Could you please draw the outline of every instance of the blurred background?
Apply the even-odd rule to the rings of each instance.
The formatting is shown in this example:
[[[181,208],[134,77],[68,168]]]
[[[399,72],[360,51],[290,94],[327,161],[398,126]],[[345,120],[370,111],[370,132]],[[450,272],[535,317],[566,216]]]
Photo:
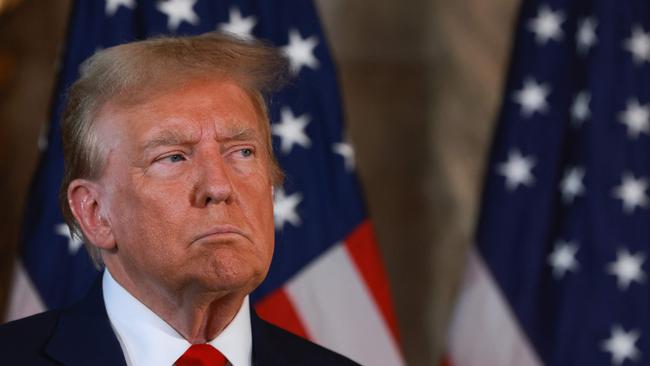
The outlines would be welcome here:
[[[471,241],[488,149],[504,80],[518,0],[411,0],[407,2],[391,0],[360,1],[318,0],[317,5],[338,67],[350,139],[355,146],[358,169],[391,284],[404,352],[408,365],[436,364],[445,347],[445,334],[462,273],[466,250]],[[59,54],[63,43],[70,0],[0,0],[0,172],[0,201],[5,217],[0,222],[0,235],[3,239],[0,249],[0,307],[5,305],[25,200],[38,157],[40,136],[48,115]]]

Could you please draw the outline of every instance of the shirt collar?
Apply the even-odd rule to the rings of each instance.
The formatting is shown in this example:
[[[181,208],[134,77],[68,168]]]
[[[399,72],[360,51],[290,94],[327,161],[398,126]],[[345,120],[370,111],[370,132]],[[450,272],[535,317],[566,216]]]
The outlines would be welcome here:
[[[122,347],[128,366],[149,366],[172,365],[191,345],[174,329],[157,315],[134,297],[116,281],[106,268],[103,277],[103,294],[107,312],[110,322]],[[244,300],[240,309],[231,322],[219,335],[208,343],[218,349],[229,361],[232,366],[250,366],[252,357],[252,340],[249,301],[248,295]]]

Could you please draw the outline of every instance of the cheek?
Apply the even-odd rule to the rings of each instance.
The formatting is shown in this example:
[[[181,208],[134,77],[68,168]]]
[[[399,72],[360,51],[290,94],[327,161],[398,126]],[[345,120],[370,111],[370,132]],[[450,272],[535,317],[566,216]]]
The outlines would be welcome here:
[[[116,232],[116,239],[118,243],[127,243],[140,241],[134,245],[154,245],[172,237],[178,231],[178,227],[183,221],[183,213],[180,209],[181,205],[176,196],[158,187],[151,187],[142,190],[124,189],[117,197],[116,207],[113,211],[113,215],[119,225],[114,225]]]
[[[243,199],[248,204],[243,208],[249,212],[246,212],[247,216],[255,217],[258,222],[262,225],[273,219],[273,204],[272,189],[268,179],[264,176],[260,176],[253,179],[247,179],[245,185],[244,191],[245,190]]]
[[[271,257],[274,249],[275,229],[274,222],[273,205],[272,192],[270,188],[265,191],[264,199],[259,200],[257,209],[260,223],[260,229],[262,238],[262,242],[264,246],[263,250]]]
[[[115,236],[119,255],[127,265],[132,267],[134,271],[141,271],[155,273],[161,278],[169,275],[168,267],[174,267],[178,265],[178,260],[182,258],[182,246],[169,244],[183,242],[178,222],[174,217],[170,217],[170,213],[175,215],[178,210],[168,210],[169,201],[164,200],[159,202],[143,200],[136,205],[131,202],[125,210],[125,214],[121,216],[118,230]]]
[[[240,185],[240,207],[249,224],[254,230],[258,240],[264,245],[272,247],[274,232],[273,201],[272,196],[272,190],[269,181],[266,176],[260,176],[256,179],[248,179],[245,183]]]
[[[272,199],[261,201],[258,202],[257,212],[257,216],[258,224],[261,240],[264,245],[272,250],[275,232],[273,210]]]

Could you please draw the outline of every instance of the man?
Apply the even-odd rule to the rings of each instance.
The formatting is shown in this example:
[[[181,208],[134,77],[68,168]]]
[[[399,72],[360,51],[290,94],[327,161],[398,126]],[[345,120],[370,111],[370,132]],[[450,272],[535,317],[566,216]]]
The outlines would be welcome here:
[[[281,184],[282,174],[272,154],[269,122],[263,96],[279,86],[285,62],[275,50],[255,42],[243,41],[215,33],[196,37],[160,38],[118,46],[101,51],[83,64],[80,78],[71,88],[62,124],[65,168],[61,199],[64,216],[72,231],[83,236],[94,262],[105,269],[102,277],[84,300],[68,309],[48,312],[0,327],[0,353],[3,364],[40,365],[350,365],[354,362],[263,322],[250,310],[248,296],[266,276],[273,252],[274,231],[272,198],[274,186]]]

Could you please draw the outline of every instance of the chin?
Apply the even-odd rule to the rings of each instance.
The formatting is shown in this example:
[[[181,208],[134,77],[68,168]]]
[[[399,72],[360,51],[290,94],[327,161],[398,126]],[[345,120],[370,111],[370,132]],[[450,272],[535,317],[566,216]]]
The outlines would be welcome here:
[[[262,271],[252,267],[249,265],[237,265],[232,263],[227,266],[219,266],[214,269],[211,275],[206,284],[210,289],[218,291],[230,291],[235,292],[240,291],[249,293],[259,286],[264,279],[267,271]]]

